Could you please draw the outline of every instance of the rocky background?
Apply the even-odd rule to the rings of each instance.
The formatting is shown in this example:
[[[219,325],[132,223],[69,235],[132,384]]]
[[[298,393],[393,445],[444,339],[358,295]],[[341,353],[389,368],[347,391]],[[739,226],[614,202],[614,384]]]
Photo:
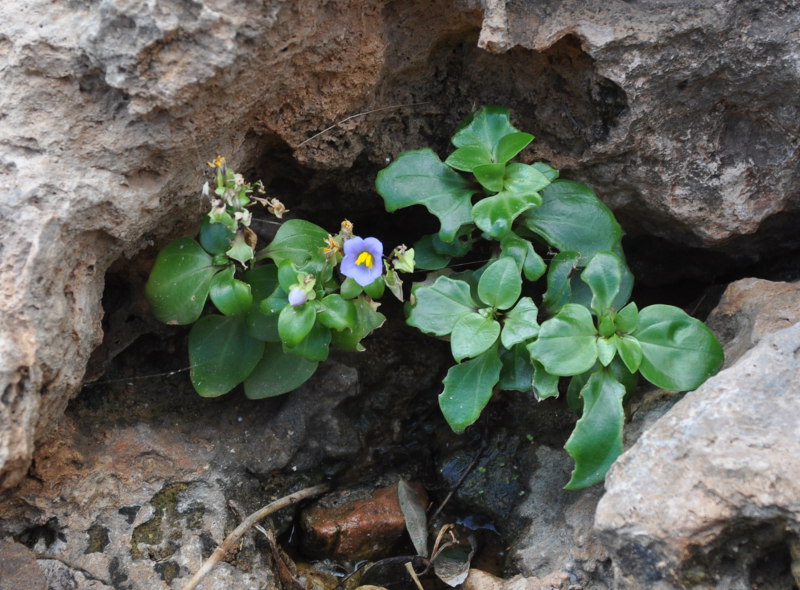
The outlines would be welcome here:
[[[378,461],[357,442],[372,438],[409,457],[405,467],[428,461],[442,472],[459,448],[422,460],[409,441],[436,433],[413,431],[416,417],[406,402],[423,414],[441,376],[441,357],[401,329],[374,344],[383,360],[375,365],[348,357],[335,359],[302,391],[278,402],[254,404],[235,397],[208,402],[192,396],[180,374],[155,377],[144,387],[130,377],[182,370],[180,334],[155,326],[141,299],[141,287],[159,246],[195,230],[204,204],[198,189],[207,175],[206,161],[221,153],[250,179],[258,178],[296,214],[330,226],[345,210],[355,222],[407,242],[414,215],[387,220],[371,187],[376,171],[399,152],[428,145],[442,151],[459,120],[483,103],[508,106],[516,126],[538,136],[525,158],[548,161],[567,177],[589,183],[615,212],[627,233],[625,248],[640,285],[639,296],[703,310],[730,284],[710,320],[728,351],[728,368],[683,400],[659,391],[646,395],[632,418],[630,449],[613,469],[605,485],[578,494],[559,491],[568,470],[557,434],[564,424],[556,408],[535,435],[537,442],[498,450],[526,468],[520,482],[523,500],[493,518],[532,523],[514,535],[510,566],[530,588],[791,588],[800,575],[800,464],[797,296],[800,197],[798,167],[799,3],[791,1],[689,3],[666,0],[587,2],[576,0],[345,0],[199,1],[187,0],[52,2],[29,0],[0,5],[0,314],[0,488],[5,489],[0,519],[10,555],[39,560],[43,587],[178,588],[237,515],[226,504],[236,495],[248,511],[307,477],[345,473],[353,460],[379,479]],[[222,588],[272,587],[256,555],[219,568],[207,583]],[[88,379],[104,384],[77,393]],[[487,435],[489,452],[502,443]]]

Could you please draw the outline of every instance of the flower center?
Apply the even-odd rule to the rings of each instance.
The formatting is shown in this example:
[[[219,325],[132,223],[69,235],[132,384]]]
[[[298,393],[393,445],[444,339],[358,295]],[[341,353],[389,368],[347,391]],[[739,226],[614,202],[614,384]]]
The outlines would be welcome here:
[[[361,252],[356,260],[356,265],[365,265],[367,268],[372,269],[374,264],[374,260],[372,255],[366,251]]]

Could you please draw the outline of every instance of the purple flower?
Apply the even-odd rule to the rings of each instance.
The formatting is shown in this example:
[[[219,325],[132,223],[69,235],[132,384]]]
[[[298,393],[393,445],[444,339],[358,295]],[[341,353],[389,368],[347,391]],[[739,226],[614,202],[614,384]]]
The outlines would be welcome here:
[[[297,307],[302,305],[306,303],[308,297],[307,292],[303,289],[299,287],[293,287],[290,291],[288,295],[288,300],[290,305]]]
[[[383,252],[383,245],[376,237],[363,238],[355,236],[344,242],[344,257],[341,263],[340,270],[346,276],[352,278],[362,287],[369,285],[381,276],[383,268],[382,260]]]

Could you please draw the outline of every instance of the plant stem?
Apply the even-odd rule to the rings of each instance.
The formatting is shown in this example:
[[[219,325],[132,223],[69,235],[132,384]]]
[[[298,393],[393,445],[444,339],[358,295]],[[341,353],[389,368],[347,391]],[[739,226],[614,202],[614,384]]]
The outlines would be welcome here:
[[[235,547],[241,537],[252,527],[265,517],[279,510],[297,503],[307,498],[321,494],[329,490],[329,484],[319,484],[283,497],[265,506],[250,515],[235,529],[224,540],[183,588],[182,590],[194,590],[200,582],[213,568],[217,563],[225,558]]]

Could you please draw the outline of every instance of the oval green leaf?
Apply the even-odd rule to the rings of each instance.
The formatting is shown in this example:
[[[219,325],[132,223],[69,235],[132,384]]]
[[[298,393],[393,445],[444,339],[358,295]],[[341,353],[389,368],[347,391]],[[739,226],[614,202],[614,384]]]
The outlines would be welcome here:
[[[483,409],[489,401],[494,387],[498,382],[502,365],[496,348],[491,348],[481,355],[450,368],[444,380],[444,390],[438,399],[440,408],[446,420],[455,433],[459,433],[463,431],[478,419]]]
[[[210,286],[209,295],[212,301],[219,311],[225,315],[230,316],[244,315],[252,308],[253,298],[250,285],[234,278],[235,267],[232,265],[213,277]]]
[[[206,251],[212,254],[222,254],[231,248],[232,241],[235,235],[228,227],[221,223],[212,223],[208,216],[204,216],[199,233],[199,242]]]
[[[316,370],[318,363],[310,361],[298,355],[285,353],[279,343],[270,343],[265,346],[263,355],[255,368],[244,382],[244,389],[246,397],[250,399],[260,399],[280,395],[294,390],[310,378]]]
[[[190,332],[188,342],[190,365],[190,377],[195,390],[203,397],[215,397],[228,392],[248,377],[260,360],[264,349],[264,343],[250,336],[243,317],[211,315],[202,318],[194,324]]]
[[[316,320],[316,306],[310,302],[297,307],[288,305],[281,310],[278,321],[278,332],[283,343],[290,347],[296,347],[309,334]]]
[[[262,252],[278,264],[288,260],[292,261],[299,267],[305,266],[311,259],[318,259],[320,266],[325,263],[320,251],[329,233],[320,226],[304,220],[292,219],[283,223],[270,243]]]
[[[145,294],[156,318],[168,324],[189,324],[196,321],[201,315],[207,299],[212,278],[221,269],[212,265],[212,257],[195,241],[189,238],[182,238],[168,244],[158,255],[145,288]]]
[[[703,323],[687,314],[679,308],[667,305],[653,305],[640,310],[638,327],[632,335],[638,340],[642,350],[642,358],[639,370],[646,379],[658,387],[674,391],[688,391],[696,388],[721,368],[725,357],[722,348],[715,336]]]
[[[416,287],[413,291],[415,303],[410,309],[407,319],[407,323],[423,332],[439,336],[450,334],[458,320],[463,316],[474,311],[478,306],[471,297],[469,284],[440,275],[432,285]]]
[[[495,309],[508,309],[516,303],[521,293],[522,281],[519,268],[512,257],[504,256],[491,263],[482,274],[478,284],[478,294],[481,301]]]
[[[500,324],[495,320],[474,312],[463,315],[456,323],[451,334],[450,342],[452,355],[457,362],[461,362],[465,358],[476,357],[485,351],[495,343],[500,333]]]
[[[510,349],[516,345],[530,340],[538,335],[540,327],[537,320],[538,316],[538,308],[530,297],[522,297],[515,307],[507,313],[503,321],[503,325],[501,335],[501,342],[506,349]]]
[[[540,328],[538,339],[528,347],[531,356],[542,364],[548,373],[559,376],[573,376],[586,372],[593,366],[597,359],[596,331],[591,313],[587,308],[577,304],[565,304],[556,316],[544,322]]]
[[[622,263],[616,255],[608,250],[595,254],[590,260],[581,274],[581,280],[589,286],[593,294],[591,306],[598,316],[611,309],[620,290],[622,277]]]

